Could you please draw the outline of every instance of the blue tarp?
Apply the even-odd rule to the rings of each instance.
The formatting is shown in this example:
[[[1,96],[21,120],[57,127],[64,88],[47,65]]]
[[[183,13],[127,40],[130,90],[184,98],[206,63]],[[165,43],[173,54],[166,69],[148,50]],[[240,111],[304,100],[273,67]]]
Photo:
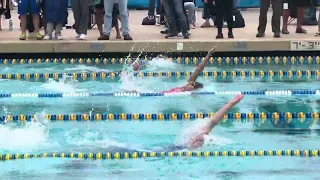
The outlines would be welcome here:
[[[260,5],[260,0],[235,0],[236,7],[241,8],[259,7]],[[128,5],[129,7],[140,8],[147,8],[149,3],[149,0],[128,0]],[[202,0],[196,0],[198,7],[203,7],[203,5]],[[318,1],[320,5],[320,0],[318,0]],[[68,1],[70,2],[70,0]],[[70,5],[70,3],[68,4]]]

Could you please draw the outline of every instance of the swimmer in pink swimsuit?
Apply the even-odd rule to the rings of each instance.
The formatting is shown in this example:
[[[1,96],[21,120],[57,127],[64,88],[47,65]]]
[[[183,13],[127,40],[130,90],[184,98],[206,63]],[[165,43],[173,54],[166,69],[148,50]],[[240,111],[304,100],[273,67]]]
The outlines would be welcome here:
[[[194,149],[203,146],[205,136],[207,136],[218,123],[222,120],[224,116],[231,108],[237,104],[243,99],[244,95],[242,94],[236,96],[232,99],[218,111],[211,117],[209,121],[205,126],[201,128],[197,134],[190,138],[187,145],[186,145],[188,149]]]
[[[181,87],[179,87],[173,88],[169,90],[163,91],[160,93],[176,93],[180,92],[193,91],[198,89],[203,88],[203,84],[196,81],[199,75],[204,69],[205,65],[206,67],[207,62],[210,58],[212,54],[216,51],[216,47],[213,47],[208,53],[206,56],[197,67],[188,80],[188,83],[185,85]]]

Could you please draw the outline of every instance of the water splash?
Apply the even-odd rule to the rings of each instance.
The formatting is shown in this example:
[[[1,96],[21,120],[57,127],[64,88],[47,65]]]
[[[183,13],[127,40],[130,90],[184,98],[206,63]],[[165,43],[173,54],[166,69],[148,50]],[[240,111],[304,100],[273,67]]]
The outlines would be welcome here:
[[[99,67],[90,66],[82,65],[78,65],[72,68],[65,68],[66,71],[74,71],[89,72],[109,72],[108,70],[97,68]]]
[[[67,93],[67,92],[70,93],[81,91],[85,91],[82,89],[78,89],[79,82],[76,80],[72,79],[72,77],[70,76],[63,76],[63,78],[56,81],[52,79],[48,79],[48,81],[42,85],[43,88],[51,90],[58,92]]]
[[[134,74],[135,72],[133,68],[133,65],[137,63],[138,63],[139,56],[143,53],[141,52],[138,57],[132,64],[128,64],[127,61],[131,56],[130,53],[127,57],[123,66],[123,68],[120,75],[120,81],[119,79],[120,85],[120,91],[128,91],[133,92],[131,91],[144,92],[151,92],[147,90],[147,88],[140,79],[139,77],[135,77]]]
[[[104,130],[94,131],[90,131],[90,129],[85,129],[81,128],[83,129],[73,129],[66,132],[65,131],[64,139],[66,139],[68,145],[76,146],[79,151],[85,151],[83,150],[92,151],[105,151],[114,152],[123,149],[121,150],[127,151],[131,150],[138,151],[148,151],[142,146],[138,144],[123,143],[118,141],[115,139],[109,137],[107,132]]]
[[[135,71],[134,73],[133,65],[139,61],[135,61],[131,64],[127,64],[127,60],[126,58],[121,74],[120,81],[119,81],[121,85],[120,88],[121,91],[127,91],[148,92],[153,92],[155,91],[150,90],[149,86],[155,83],[156,80],[154,78],[153,80],[140,78],[141,77],[135,77],[134,75]],[[167,69],[169,68],[176,69],[176,64],[168,59],[166,59],[162,57],[158,57],[153,59],[153,60],[148,62],[146,70],[149,71],[153,71],[165,68]],[[128,59],[130,56],[129,54]]]
[[[7,123],[0,125],[0,145],[1,143],[0,151],[9,152],[29,152],[33,150],[40,149],[47,146],[52,144],[48,140],[49,129],[48,127],[49,123],[45,118],[45,112],[43,112],[35,115],[31,122],[27,122],[23,125],[19,124],[19,125],[11,123]]]
[[[172,61],[171,62],[168,58],[162,57],[157,57],[155,58],[154,58],[150,61],[148,63],[148,68],[147,66],[148,71],[154,71],[161,70],[165,69],[167,71],[172,70],[176,70],[178,66],[177,64]]]
[[[207,119],[203,119],[197,120],[193,122],[183,129],[179,135],[177,137],[175,144],[179,146],[184,146],[188,147],[191,139],[200,134],[201,133],[201,129],[208,123],[209,119],[210,118],[205,118]],[[220,136],[212,135],[205,135],[204,138],[204,146],[214,146],[212,145],[220,146],[224,146],[229,144],[233,142],[231,140]]]

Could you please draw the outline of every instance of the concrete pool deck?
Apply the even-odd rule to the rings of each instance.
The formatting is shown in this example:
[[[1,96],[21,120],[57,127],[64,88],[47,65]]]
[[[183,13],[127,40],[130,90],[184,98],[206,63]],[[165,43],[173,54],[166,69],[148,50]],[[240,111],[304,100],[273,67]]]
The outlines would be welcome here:
[[[58,52],[71,53],[86,52],[90,53],[99,52],[201,52],[206,51],[214,45],[218,46],[217,51],[285,51],[308,50],[319,50],[320,38],[313,36],[317,30],[317,26],[307,26],[303,27],[308,31],[308,34],[298,34],[294,33],[295,29],[295,23],[289,26],[290,35],[282,35],[282,38],[273,38],[270,20],[272,15],[269,11],[269,20],[265,38],[255,38],[258,22],[259,12],[256,8],[241,12],[246,20],[246,27],[234,30],[235,39],[231,39],[216,40],[215,38],[217,31],[216,27],[208,28],[199,28],[203,21],[201,18],[201,11],[197,11],[197,28],[191,30],[191,34],[190,39],[186,40],[182,39],[165,39],[163,34],[159,34],[163,27],[157,26],[142,26],[141,21],[147,15],[147,11],[130,11],[130,25],[131,35],[134,39],[133,41],[115,40],[116,35],[114,29],[110,41],[97,41],[99,34],[96,26],[88,32],[87,41],[71,40],[75,33],[73,29],[69,29],[63,30],[63,35],[66,39],[62,41],[43,41],[32,40],[20,41],[18,38],[20,34],[18,15],[16,11],[12,11],[12,18],[14,22],[14,31],[8,31],[8,21],[2,20],[2,26],[3,30],[0,33],[0,53],[53,53]],[[311,45],[298,46],[295,42],[305,41],[305,43],[311,43]],[[69,12],[69,24],[73,23],[71,10]],[[226,35],[227,29],[224,29]]]

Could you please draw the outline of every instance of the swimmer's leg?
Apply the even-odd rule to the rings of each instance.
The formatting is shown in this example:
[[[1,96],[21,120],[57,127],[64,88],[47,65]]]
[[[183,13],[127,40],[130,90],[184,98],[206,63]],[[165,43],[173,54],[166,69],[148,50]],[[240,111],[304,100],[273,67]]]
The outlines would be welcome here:
[[[199,75],[204,69],[206,65],[208,60],[209,60],[211,56],[215,51],[216,47],[215,47],[211,49],[206,56],[196,68],[188,80],[188,83],[192,83],[196,82],[197,79]]]
[[[211,117],[209,122],[207,123],[203,129],[204,132],[202,133],[207,134],[209,134],[216,125],[222,120],[224,116],[229,110],[243,99],[244,95],[242,94],[240,95],[238,95],[232,99],[225,105],[220,109]]]

